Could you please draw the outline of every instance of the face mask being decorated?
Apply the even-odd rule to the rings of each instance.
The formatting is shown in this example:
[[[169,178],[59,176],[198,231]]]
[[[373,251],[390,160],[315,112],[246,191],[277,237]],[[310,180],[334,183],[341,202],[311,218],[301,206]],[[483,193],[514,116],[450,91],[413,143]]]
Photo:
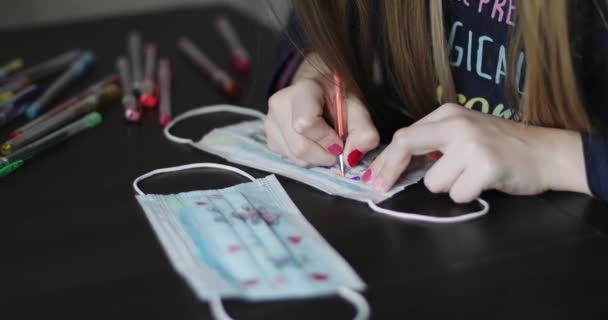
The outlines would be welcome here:
[[[202,163],[152,171],[136,179],[133,184],[139,202],[175,268],[188,282],[199,297],[210,303],[212,313],[215,319],[230,319],[221,303],[221,298],[240,298],[252,301],[264,301],[314,297],[338,294],[352,303],[357,309],[356,319],[368,319],[369,309],[366,300],[355,290],[363,290],[366,286],[344,259],[340,257],[303,216],[274,176],[256,180],[248,174],[236,168],[215,164]],[[166,195],[145,195],[137,185],[140,181],[156,174],[202,167],[209,167],[223,169],[241,174],[252,181],[221,190],[196,191]]]
[[[399,212],[378,207],[377,203],[388,199],[408,186],[417,182],[421,179],[433,163],[423,157],[415,158],[393,188],[387,192],[383,193],[377,191],[371,186],[360,181],[362,173],[366,170],[382,149],[381,147],[365,156],[356,167],[350,169],[346,177],[341,176],[337,167],[302,168],[292,164],[284,158],[270,151],[266,145],[266,141],[263,124],[264,114],[252,109],[228,105],[214,105],[195,109],[187,112],[175,118],[164,130],[165,136],[170,140],[177,143],[188,144],[203,151],[220,156],[232,162],[258,169],[282,175],[307,184],[327,193],[367,203],[374,211],[402,219],[438,223],[450,223],[470,220],[486,214],[490,208],[487,202],[481,199],[477,200],[481,206],[481,210],[457,216],[443,217],[433,215]],[[198,142],[188,139],[174,136],[170,130],[176,123],[192,117],[217,112],[229,112],[257,118],[260,120],[247,121],[215,129],[207,134]]]

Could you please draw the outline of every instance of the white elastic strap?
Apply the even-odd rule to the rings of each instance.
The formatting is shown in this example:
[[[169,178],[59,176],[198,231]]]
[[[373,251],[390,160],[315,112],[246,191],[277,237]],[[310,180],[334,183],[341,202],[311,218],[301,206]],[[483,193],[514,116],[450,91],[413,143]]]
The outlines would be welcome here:
[[[233,320],[228,314],[224,308],[221,300],[219,296],[212,296],[209,301],[210,310],[213,318],[215,320]]]
[[[190,164],[153,170],[136,178],[133,182],[133,187],[137,194],[142,195],[146,195],[141,190],[138,185],[139,182],[150,177],[158,174],[174,172],[181,171],[198,168],[213,168],[225,170],[233,172],[245,177],[252,181],[256,180],[253,176],[242,170],[231,166],[213,163],[196,163]]]
[[[401,212],[387,209],[380,207],[370,200],[367,201],[368,206],[374,211],[383,214],[397,218],[405,220],[418,221],[424,222],[439,223],[453,223],[462,222],[474,219],[484,215],[489,211],[489,204],[484,199],[479,198],[475,200],[482,205],[481,209],[477,211],[457,216],[451,217],[439,217],[427,215],[412,213]]]
[[[190,139],[175,136],[169,132],[175,124],[189,118],[206,114],[224,112],[229,112],[257,118],[261,119],[265,119],[265,114],[257,110],[248,108],[230,105],[215,105],[211,106],[207,106],[194,109],[181,114],[173,119],[163,130],[165,137],[171,141],[182,144],[194,144],[194,141]]]
[[[366,320],[370,318],[371,314],[369,305],[366,300],[361,294],[356,291],[346,287],[342,287],[338,289],[338,293],[342,298],[346,300],[354,306],[356,310],[356,314],[353,320]]]

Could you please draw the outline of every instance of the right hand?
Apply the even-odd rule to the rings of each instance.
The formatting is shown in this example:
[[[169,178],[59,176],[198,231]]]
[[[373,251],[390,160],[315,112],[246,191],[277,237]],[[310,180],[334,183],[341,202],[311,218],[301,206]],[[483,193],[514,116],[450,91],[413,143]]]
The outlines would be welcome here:
[[[336,163],[338,155],[344,150],[345,160],[348,166],[355,166],[365,153],[377,147],[379,143],[379,135],[367,110],[357,98],[347,95],[344,100],[345,106],[347,133],[346,143],[342,142],[333,128],[325,121],[324,114],[326,91],[333,89],[323,86],[321,81],[308,77],[298,79],[295,78],[291,85],[275,93],[269,100],[269,110],[265,122],[265,127],[268,146],[273,152],[286,156],[290,162],[302,167],[329,166]]]

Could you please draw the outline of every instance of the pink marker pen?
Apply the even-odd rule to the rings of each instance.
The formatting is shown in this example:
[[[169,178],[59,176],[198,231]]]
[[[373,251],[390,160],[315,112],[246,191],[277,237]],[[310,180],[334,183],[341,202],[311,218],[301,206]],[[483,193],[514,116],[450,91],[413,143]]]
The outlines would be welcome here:
[[[129,74],[129,62],[125,56],[119,56],[116,63],[120,79],[121,86],[123,91],[122,104],[124,108],[124,115],[126,120],[130,122],[139,122],[141,118],[141,112],[139,104],[133,93],[133,89],[131,80]]]
[[[154,80],[154,74],[156,62],[157,49],[155,44],[151,43],[146,45],[145,50],[144,77],[141,86],[141,91],[139,99],[140,103],[143,107],[150,108],[154,108],[157,104],[158,100],[157,95],[157,88],[156,84]]]
[[[245,74],[249,72],[251,68],[251,61],[250,57],[248,53],[241,43],[238,36],[227,17],[223,16],[218,16],[215,21],[215,24],[219,31],[221,35],[230,49],[232,62],[234,68],[238,73]]]
[[[159,60],[158,73],[158,78],[160,90],[159,117],[159,123],[164,127],[168,125],[172,121],[171,110],[171,72],[170,63],[167,58],[162,58]]]
[[[178,41],[178,46],[180,50],[202,69],[205,73],[209,75],[211,79],[217,83],[228,96],[235,97],[239,95],[239,88],[229,75],[212,62],[188,37],[181,37]]]

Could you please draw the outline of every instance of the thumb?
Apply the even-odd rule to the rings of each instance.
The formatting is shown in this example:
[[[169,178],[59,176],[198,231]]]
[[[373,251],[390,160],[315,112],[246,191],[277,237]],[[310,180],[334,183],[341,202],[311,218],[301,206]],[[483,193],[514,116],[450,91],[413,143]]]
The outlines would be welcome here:
[[[348,134],[345,145],[344,152],[347,164],[351,167],[356,166],[364,155],[378,146],[380,141],[379,134],[371,119],[369,113],[360,101],[355,98],[349,98],[347,101],[347,126]]]

